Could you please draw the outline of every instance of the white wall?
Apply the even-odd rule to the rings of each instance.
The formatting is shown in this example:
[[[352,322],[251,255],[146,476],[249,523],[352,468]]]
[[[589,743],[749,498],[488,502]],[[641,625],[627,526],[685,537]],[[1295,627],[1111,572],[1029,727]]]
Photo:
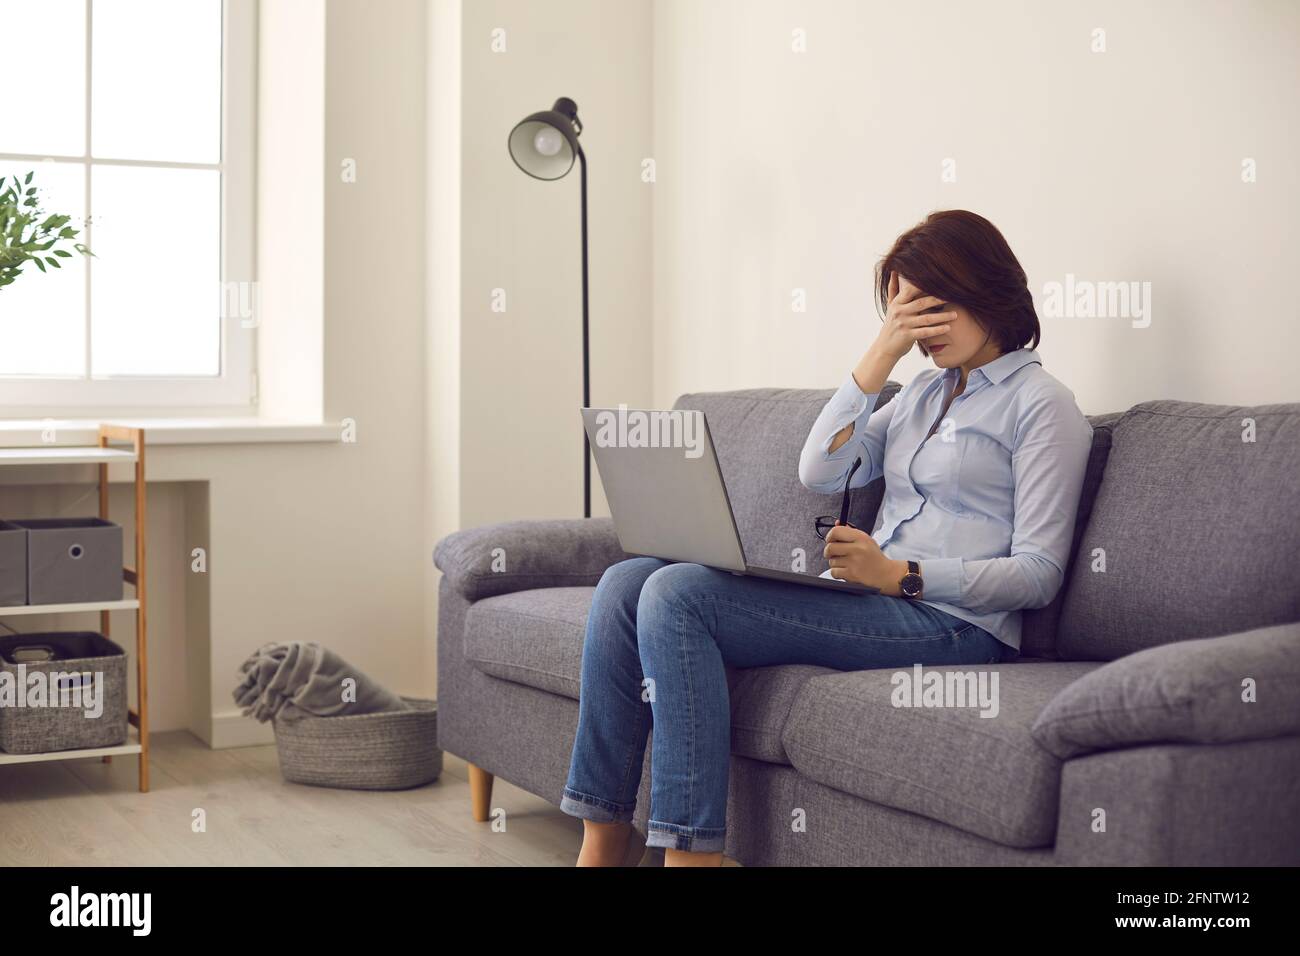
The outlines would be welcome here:
[[[577,103],[585,128],[581,138],[589,163],[590,297],[593,403],[641,405],[650,399],[651,309],[650,185],[641,181],[641,159],[651,156],[651,3],[647,0],[477,0],[463,5],[461,216],[461,519],[463,527],[522,517],[574,517],[582,514],[581,329],[579,186],[577,165],[564,180],[542,183],[522,173],[507,155],[506,135],[518,121],[566,95]],[[491,311],[494,289],[505,290],[506,312]],[[505,52],[493,52],[493,30],[504,30]],[[592,509],[603,510],[597,484]]]
[[[1293,360],[1300,348],[1300,323],[1289,291],[1300,252],[1297,104],[1300,100],[1300,5],[1279,0],[1050,3],[942,0],[929,2],[658,0],[654,20],[654,147],[660,174],[654,193],[654,399],[662,405],[687,390],[764,386],[831,387],[869,344],[880,325],[871,296],[872,268],[898,235],[937,208],[968,208],[998,224],[1021,260],[1037,300],[1045,282],[1078,279],[1152,282],[1152,324],[1141,330],[1122,318],[1042,318],[1044,366],[1073,389],[1084,412],[1099,413],[1158,398],[1249,404],[1297,399]],[[918,354],[901,363],[893,378],[905,382],[926,365]],[[1258,182],[1241,182],[1242,158],[1257,159]],[[794,288],[807,290],[807,314],[791,311]],[[957,182],[939,179],[944,158],[956,160]],[[1105,29],[1107,52],[1089,52],[1097,27]],[[806,30],[806,53],[792,51],[795,29]]]
[[[327,168],[325,146],[326,7],[317,0],[264,0],[259,5],[257,92],[257,240],[261,327],[257,331],[259,386],[259,413],[268,417],[317,421],[324,415],[323,372],[324,266],[324,201]]]
[[[461,243],[461,180],[462,20],[460,0],[436,0],[427,9],[426,120],[425,294],[426,302],[425,368],[426,430],[423,442],[426,480],[425,555],[431,556],[439,539],[461,527],[461,320],[460,303]],[[425,632],[429,636],[431,656],[435,659],[439,575],[431,560],[425,563]]]
[[[263,153],[259,274],[286,293],[267,305],[259,334],[277,341],[276,366],[285,373],[284,349],[305,351],[293,377],[321,380],[326,421],[353,420],[356,443],[173,448],[154,456],[155,474],[205,480],[211,541],[209,668],[212,727],[204,736],[219,745],[269,738],[269,730],[238,717],[230,696],[238,663],[264,641],[318,640],[367,673],[401,693],[431,696],[434,684],[432,647],[423,625],[428,558],[424,538],[424,137],[425,5],[419,0],[386,0],[380,5],[331,0],[323,7],[289,2],[287,13],[299,23],[298,40],[273,52],[302,57],[301,110],[323,115],[297,117],[291,129],[304,131],[300,139],[277,136]],[[303,182],[294,196],[308,218],[294,218],[295,205],[276,192],[285,174],[286,155],[298,161]],[[286,0],[263,0],[264,26]],[[343,180],[346,160],[355,161],[355,182]],[[283,74],[279,85],[263,88],[264,96],[291,87]],[[294,65],[281,59],[278,70],[292,74]]]

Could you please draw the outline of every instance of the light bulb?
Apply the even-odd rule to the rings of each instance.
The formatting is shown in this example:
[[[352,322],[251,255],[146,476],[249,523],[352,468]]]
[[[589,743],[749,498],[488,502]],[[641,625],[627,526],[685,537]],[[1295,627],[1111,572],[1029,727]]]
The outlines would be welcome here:
[[[552,126],[542,126],[535,135],[533,143],[535,150],[541,155],[547,157],[556,156],[562,149],[565,141],[561,133]]]

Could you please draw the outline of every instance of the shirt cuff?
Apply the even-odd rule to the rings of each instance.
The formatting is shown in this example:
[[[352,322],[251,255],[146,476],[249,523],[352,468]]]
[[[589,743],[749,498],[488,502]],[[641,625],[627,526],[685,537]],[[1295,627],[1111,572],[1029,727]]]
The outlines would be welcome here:
[[[834,395],[832,400],[836,411],[852,415],[855,420],[862,416],[864,411],[869,412],[874,410],[874,406],[880,394],[867,394],[863,393],[850,371]]]
[[[963,606],[962,579],[963,573],[962,558],[943,558],[920,561],[923,583],[922,599],[959,606]]]
[[[832,427],[820,444],[820,450],[824,456],[835,457],[841,454],[847,454],[848,442],[836,456],[832,456],[828,449],[836,434],[850,423],[854,424],[854,435],[861,435],[866,421],[873,413],[880,394],[866,394],[861,391],[850,371],[828,403]]]

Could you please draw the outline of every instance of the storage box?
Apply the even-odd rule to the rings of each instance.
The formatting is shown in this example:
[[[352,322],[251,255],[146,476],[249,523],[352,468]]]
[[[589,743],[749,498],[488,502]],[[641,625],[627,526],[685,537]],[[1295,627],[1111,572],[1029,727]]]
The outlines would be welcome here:
[[[11,522],[0,521],[0,606],[18,606],[27,604],[27,531]]]
[[[11,522],[27,531],[27,601],[30,605],[115,601],[123,599],[123,537],[120,525],[97,517],[26,519]]]
[[[108,747],[125,743],[128,735],[127,656],[121,647],[97,632],[56,632],[18,635],[0,638],[0,750],[16,755]]]

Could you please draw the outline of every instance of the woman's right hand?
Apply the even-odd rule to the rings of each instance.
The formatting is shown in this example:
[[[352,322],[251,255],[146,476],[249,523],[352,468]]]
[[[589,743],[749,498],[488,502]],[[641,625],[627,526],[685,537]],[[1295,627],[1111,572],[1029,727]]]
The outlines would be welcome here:
[[[957,317],[955,312],[923,312],[943,306],[943,300],[923,294],[905,278],[895,272],[890,275],[888,312],[877,338],[855,367],[852,374],[860,390],[868,396],[880,393],[898,361],[910,351],[917,341],[941,335],[950,330],[949,322]],[[836,453],[854,434],[854,424],[850,423],[834,436],[827,453]]]
[[[939,336],[950,330],[948,323],[958,316],[953,312],[925,312],[943,306],[943,300],[925,294],[896,272],[891,272],[888,286],[889,298],[888,309],[881,329],[872,348],[882,355],[897,361],[909,353],[917,341]]]

